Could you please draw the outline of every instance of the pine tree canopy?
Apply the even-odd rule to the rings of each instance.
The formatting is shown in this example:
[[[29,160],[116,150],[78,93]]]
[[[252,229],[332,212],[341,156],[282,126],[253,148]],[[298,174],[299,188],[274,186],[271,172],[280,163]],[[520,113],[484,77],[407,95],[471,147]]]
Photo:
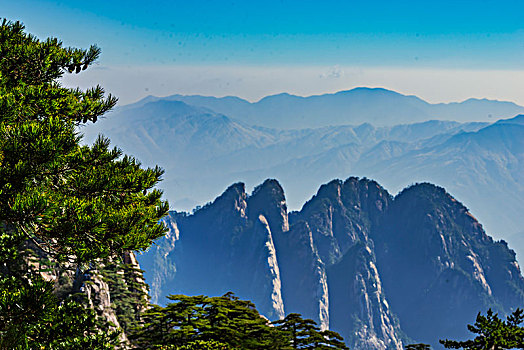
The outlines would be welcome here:
[[[53,344],[47,330],[61,327],[56,321],[70,322],[69,340],[78,345],[94,326],[89,311],[77,306],[73,300],[62,300],[55,295],[52,282],[45,281],[25,253],[29,244],[57,263],[65,263],[82,268],[96,260],[121,254],[126,251],[147,249],[156,238],[164,234],[165,228],[157,222],[168,210],[167,202],[161,200],[161,191],[154,189],[164,172],[159,167],[143,169],[139,161],[109,146],[109,140],[101,137],[91,146],[82,145],[77,126],[95,121],[115,106],[117,100],[98,85],[85,91],[63,87],[59,80],[64,74],[79,73],[93,64],[100,54],[100,49],[93,45],[88,50],[64,47],[58,39],[52,38],[42,41],[27,33],[21,23],[3,19],[0,29],[0,347],[61,348]],[[70,317],[56,316],[70,311]],[[97,348],[94,343],[85,348]]]
[[[504,320],[499,318],[497,314],[490,309],[487,311],[486,316],[478,314],[475,323],[467,326],[468,330],[477,335],[474,339],[463,341],[439,340],[446,348],[455,349],[463,348],[468,350],[481,349],[492,350],[513,349],[517,348],[520,349],[524,348],[524,328],[520,325],[524,320],[524,311],[518,307],[515,311]]]
[[[121,150],[109,148],[109,140],[100,137],[93,146],[80,146],[81,137],[75,130],[75,126],[88,122],[94,122],[115,105],[116,99],[110,95],[106,98],[100,86],[84,91],[62,87],[58,80],[66,72],[78,72],[90,66],[101,52],[95,45],[88,50],[66,48],[56,39],[39,40],[23,31],[23,24],[4,21],[0,30],[0,219],[3,225],[3,232],[29,239],[58,260],[73,260],[80,263],[126,251],[144,249],[164,233],[164,227],[156,223],[167,211],[167,203],[160,200],[161,192],[153,188],[161,178],[163,171],[159,168],[143,169],[133,157],[123,156]]]
[[[165,307],[156,306],[143,313],[143,325],[137,328],[131,337],[135,345],[141,349],[159,348],[172,349],[277,349],[348,349],[338,333],[326,330],[322,332],[315,322],[309,319],[303,319],[300,314],[290,314],[285,319],[271,323],[259,314],[255,307],[251,302],[239,299],[230,292],[220,297],[173,295],[168,297],[172,302]]]

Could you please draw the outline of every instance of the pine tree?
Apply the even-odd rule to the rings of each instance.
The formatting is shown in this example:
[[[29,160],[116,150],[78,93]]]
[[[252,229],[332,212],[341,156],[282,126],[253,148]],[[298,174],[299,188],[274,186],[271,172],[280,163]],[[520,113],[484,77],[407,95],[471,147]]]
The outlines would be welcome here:
[[[289,349],[285,335],[274,327],[270,327],[269,322],[259,314],[251,302],[239,299],[229,293],[220,297],[173,295],[168,297],[172,302],[165,307],[156,306],[143,313],[144,325],[130,336],[135,345],[142,349],[154,348],[156,346],[171,346],[176,349],[190,349],[197,344],[209,346],[214,343],[220,350],[224,347],[234,349]]]
[[[125,333],[138,326],[140,319],[140,314],[149,307],[148,287],[143,280],[143,270],[138,269],[131,264],[125,262],[125,256],[130,253],[126,253],[123,258],[117,257],[105,263],[99,263],[98,272],[109,287],[110,299],[121,329]]]
[[[238,299],[231,292],[219,297],[173,295],[168,298],[172,301],[165,307],[155,306],[144,313],[143,318],[144,322],[131,336],[132,342],[140,349],[158,348],[173,349],[269,349],[273,350],[308,349],[348,349],[339,333],[327,330],[321,331],[315,322],[309,319],[304,319],[298,314],[290,314],[285,319],[271,323],[259,314],[252,302]]]
[[[66,73],[79,73],[94,63],[101,51],[95,45],[86,50],[64,47],[58,39],[52,38],[42,41],[25,32],[22,23],[3,20],[0,29],[0,348],[74,348],[90,337],[95,339],[87,348],[107,348],[115,341],[112,332],[102,332],[95,327],[92,311],[86,309],[70,296],[55,293],[53,281],[45,280],[36,268],[27,268],[30,257],[24,250],[28,243],[55,264],[74,267],[81,271],[97,260],[120,255],[127,251],[144,249],[164,233],[164,227],[157,222],[168,211],[167,203],[161,200],[161,192],[154,188],[164,172],[159,168],[144,169],[137,160],[109,147],[109,140],[101,137],[91,146],[81,146],[81,136],[76,130],[79,125],[95,121],[116,104],[116,97],[104,95],[104,90],[99,86],[84,91],[62,87],[59,80]]]
[[[520,326],[524,319],[524,311],[518,308],[504,320],[499,318],[490,308],[487,312],[486,317],[478,313],[475,324],[466,326],[471,333],[478,334],[474,339],[463,341],[439,340],[446,348],[457,349],[463,348],[468,350],[479,349],[500,350],[505,349],[524,348],[524,328]]]
[[[344,344],[343,339],[338,333],[327,330],[321,331],[320,329],[314,321],[310,319],[303,319],[301,315],[296,313],[291,313],[281,320],[273,322],[276,328],[282,331],[286,334],[293,349],[348,349],[346,345]]]

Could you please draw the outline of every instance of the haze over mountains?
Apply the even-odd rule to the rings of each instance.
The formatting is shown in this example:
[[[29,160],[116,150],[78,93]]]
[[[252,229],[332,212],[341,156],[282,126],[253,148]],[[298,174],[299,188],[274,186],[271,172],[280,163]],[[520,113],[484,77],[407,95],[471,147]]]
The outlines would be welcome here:
[[[254,104],[234,97],[220,98],[176,95],[165,98],[150,97],[131,105],[120,107],[108,118],[82,130],[90,142],[99,131],[111,138],[112,142],[140,159],[147,165],[159,164],[167,171],[162,185],[173,209],[190,210],[196,205],[208,202],[230,184],[242,180],[249,189],[267,178],[277,178],[285,189],[289,208],[297,209],[314,194],[318,185],[336,178],[344,179],[352,175],[376,179],[393,194],[412,183],[428,181],[444,187],[459,200],[464,203],[494,237],[508,240],[519,256],[524,256],[524,241],[520,240],[524,219],[521,214],[524,210],[524,116],[517,116],[524,108],[513,103],[472,99],[460,103],[430,104],[418,98],[382,89],[359,88],[349,91],[305,98],[284,94],[267,97]]]
[[[150,96],[134,105],[139,105],[160,100],[167,101],[181,101],[190,105],[209,108],[217,113],[223,114],[251,125],[256,125],[270,128],[283,129],[315,128],[332,125],[356,125],[364,123],[369,123],[375,126],[388,126],[432,120],[454,120],[463,122],[478,121],[484,121],[491,122],[501,118],[514,116],[520,113],[524,113],[524,107],[508,102],[483,99],[471,99],[461,102],[431,104],[415,96],[403,95],[393,91],[381,88],[356,88],[351,90],[328,94],[304,97],[284,93],[265,97],[257,102],[251,103],[237,97],[226,97],[220,98],[195,95],[190,96],[176,95],[160,98]]]

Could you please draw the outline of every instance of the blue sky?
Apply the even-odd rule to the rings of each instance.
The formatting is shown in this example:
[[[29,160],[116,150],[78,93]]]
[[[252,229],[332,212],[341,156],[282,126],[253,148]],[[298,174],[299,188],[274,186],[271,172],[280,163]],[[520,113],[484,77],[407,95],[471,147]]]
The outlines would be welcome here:
[[[524,104],[524,85],[520,83],[524,69],[524,1],[231,1],[84,1],[35,1],[20,0],[0,2],[0,16],[24,22],[28,30],[40,37],[57,36],[70,46],[85,47],[95,42],[103,50],[98,68],[106,72],[86,74],[70,83],[88,84],[90,79],[100,79],[127,103],[145,94],[198,93],[221,95],[232,93],[254,100],[268,93],[283,91],[302,94],[327,92],[359,85],[379,85],[418,95],[429,100],[457,100],[470,96],[513,100]],[[463,90],[444,94],[409,86],[409,81],[430,80],[420,86],[434,83],[436,90],[455,85],[453,75]],[[174,83],[164,82],[162,88],[136,74],[138,70],[164,78],[168,75]],[[281,68],[280,79],[253,81]],[[137,75],[122,83],[115,80],[127,70],[128,75]],[[463,88],[465,76],[472,76],[470,93]],[[209,89],[205,82],[212,79],[216,87]],[[194,81],[193,86],[181,85],[180,81]],[[479,81],[478,75],[486,73],[486,79]],[[499,90],[507,84],[507,94]],[[134,93],[129,89],[133,83],[136,87]],[[436,71],[447,77],[445,82]]]

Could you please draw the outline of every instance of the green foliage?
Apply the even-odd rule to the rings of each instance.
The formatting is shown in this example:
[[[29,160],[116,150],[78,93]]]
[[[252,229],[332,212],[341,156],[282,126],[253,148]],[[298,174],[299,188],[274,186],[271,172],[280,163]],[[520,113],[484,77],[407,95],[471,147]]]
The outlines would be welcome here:
[[[492,350],[503,349],[524,348],[524,328],[520,326],[524,319],[524,311],[518,308],[504,320],[500,319],[490,308],[485,316],[478,314],[474,325],[467,325],[469,331],[477,335],[474,339],[465,341],[439,340],[446,348],[458,349],[462,348],[467,349],[494,349]]]
[[[149,307],[148,285],[143,281],[143,271],[135,267],[131,264],[126,263],[121,259],[115,259],[111,262],[103,265],[99,271],[104,281],[108,283],[112,306],[114,310],[121,328],[126,333],[139,325],[141,313]]]
[[[290,344],[293,349],[306,349],[310,348],[317,349],[348,349],[344,343],[342,338],[338,333],[327,330],[321,331],[314,321],[310,319],[303,319],[300,314],[292,313],[281,320],[273,322],[277,329],[283,331],[283,332],[289,340]]]
[[[148,349],[169,350],[234,350],[227,344],[222,343],[215,341],[195,340],[180,346],[174,345],[165,345],[167,344],[161,345],[149,345]]]
[[[81,137],[75,130],[81,123],[94,122],[115,105],[116,99],[110,95],[104,98],[104,90],[98,86],[84,91],[62,87],[59,80],[64,74],[86,70],[98,57],[100,51],[95,45],[87,50],[63,47],[59,40],[52,38],[42,41],[25,32],[22,23],[3,20],[0,27],[0,320],[1,348],[108,348],[117,341],[112,332],[96,330],[93,312],[71,298],[66,290],[56,291],[52,281],[45,280],[42,276],[48,266],[42,270],[39,261],[47,261],[80,270],[98,259],[119,255],[126,251],[144,249],[164,233],[164,227],[157,222],[168,211],[167,203],[160,200],[161,192],[153,188],[164,174],[160,168],[143,169],[138,161],[109,146],[109,140],[100,137],[92,146],[80,146]],[[33,252],[27,249],[29,241]]]
[[[331,331],[320,331],[315,322],[311,320],[303,320],[299,314],[291,314],[285,319],[272,324],[260,315],[251,302],[238,299],[230,293],[220,297],[174,295],[168,298],[174,302],[165,307],[155,306],[143,314],[144,324],[136,330],[130,338],[138,348],[144,349],[157,347],[168,349],[307,349],[347,349],[339,335]]]
[[[24,32],[21,24],[4,21],[0,29],[0,149],[0,220],[3,224],[2,233],[22,239],[29,238],[59,261],[71,260],[80,263],[121,253],[128,250],[147,248],[153,240],[164,234],[164,227],[156,223],[167,212],[167,203],[160,201],[160,191],[153,189],[164,173],[160,168],[142,169],[139,162],[116,149],[110,149],[108,140],[100,137],[93,146],[81,146],[74,126],[82,122],[93,121],[114,106],[116,99],[110,96],[104,100],[103,90],[98,87],[85,92],[61,87],[57,80],[67,71],[86,69],[98,56],[100,50],[93,46],[88,50],[65,48],[55,38],[42,42]]]
[[[135,340],[137,345],[141,348],[148,348],[154,345],[164,345],[185,346],[196,341],[213,341],[227,344],[233,348],[252,349],[279,349],[278,339],[274,339],[274,333],[266,320],[260,316],[251,302],[240,300],[231,294],[227,294],[221,297],[173,295],[168,298],[173,301],[164,308],[156,306],[149,310],[143,315],[144,325],[139,329],[130,338]]]
[[[72,300],[66,300],[56,307],[49,322],[43,323],[39,321],[35,336],[31,340],[31,347],[38,347],[42,349],[112,349],[114,344],[118,343],[119,332],[99,329],[97,320],[94,311],[86,308],[83,304]]]
[[[97,349],[111,349],[118,341],[119,332],[113,331],[100,331],[94,310],[86,309],[84,305],[70,298],[60,301],[53,293],[53,283],[44,281],[39,275],[34,275],[31,284],[18,281],[13,277],[0,279],[0,349],[25,349],[29,348],[50,349],[70,349],[74,348]]]

